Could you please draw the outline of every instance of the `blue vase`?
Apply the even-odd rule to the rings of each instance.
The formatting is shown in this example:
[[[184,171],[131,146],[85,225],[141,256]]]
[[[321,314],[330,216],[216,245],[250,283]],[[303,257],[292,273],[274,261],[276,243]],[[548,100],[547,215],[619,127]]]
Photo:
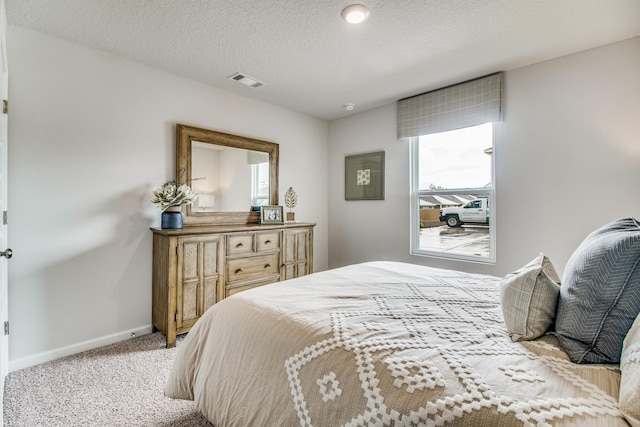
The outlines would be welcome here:
[[[163,211],[161,217],[161,229],[183,229],[183,215],[181,211]]]

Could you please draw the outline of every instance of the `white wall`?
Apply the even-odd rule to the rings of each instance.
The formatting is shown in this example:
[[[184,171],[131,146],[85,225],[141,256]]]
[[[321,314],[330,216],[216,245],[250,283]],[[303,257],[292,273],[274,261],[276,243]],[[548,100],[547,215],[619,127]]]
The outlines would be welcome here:
[[[9,151],[9,243],[15,255],[11,261],[9,279],[10,357],[13,369],[127,337],[129,332],[151,330],[151,274],[152,238],[149,226],[159,226],[160,212],[148,202],[152,189],[175,176],[175,123],[182,123],[280,143],[280,195],[291,185],[299,195],[296,219],[315,223],[314,267],[316,271],[328,268],[327,123],[262,102],[258,102],[98,51],[12,25],[9,29],[10,86]]]
[[[329,242],[329,266],[334,267],[363,261],[388,259],[497,275],[501,276],[523,265],[542,251],[548,255],[561,274],[570,254],[590,231],[610,221],[627,216],[640,217],[640,45],[640,37],[508,72],[505,79],[505,120],[497,126],[495,143],[497,224],[497,264],[486,265],[443,260],[409,255],[409,146],[396,140],[396,109],[394,104],[331,122],[329,128],[329,185],[330,191]],[[386,201],[344,201],[344,156],[380,150],[386,151]]]

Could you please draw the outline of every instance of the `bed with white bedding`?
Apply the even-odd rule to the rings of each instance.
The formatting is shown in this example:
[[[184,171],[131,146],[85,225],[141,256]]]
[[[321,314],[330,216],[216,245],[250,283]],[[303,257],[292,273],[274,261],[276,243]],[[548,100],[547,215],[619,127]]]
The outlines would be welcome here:
[[[477,426],[628,426],[618,407],[620,372],[617,365],[573,364],[552,334],[531,341],[513,342],[506,331],[500,304],[500,278],[393,262],[369,262],[318,273],[242,292],[216,304],[199,320],[181,344],[164,392],[169,397],[194,400],[198,410],[216,426],[407,426],[430,425]]]

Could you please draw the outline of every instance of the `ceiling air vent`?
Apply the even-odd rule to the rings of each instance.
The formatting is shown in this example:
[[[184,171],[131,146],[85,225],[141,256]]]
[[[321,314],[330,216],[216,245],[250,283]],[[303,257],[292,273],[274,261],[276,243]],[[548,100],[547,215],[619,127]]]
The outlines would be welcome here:
[[[239,72],[238,72],[228,76],[228,78],[239,82],[243,84],[251,87],[256,88],[263,86],[265,84],[258,80],[247,75]]]

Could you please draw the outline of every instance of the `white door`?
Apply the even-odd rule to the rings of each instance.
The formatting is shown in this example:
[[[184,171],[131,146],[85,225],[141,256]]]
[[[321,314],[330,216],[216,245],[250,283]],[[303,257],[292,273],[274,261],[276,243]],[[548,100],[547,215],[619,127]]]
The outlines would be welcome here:
[[[8,323],[7,272],[7,260],[10,256],[10,250],[7,250],[7,227],[4,213],[7,209],[7,154],[8,118],[5,110],[8,90],[8,68],[6,52],[6,31],[7,25],[5,11],[4,0],[0,0],[0,125],[0,255],[0,280],[0,424],[2,424],[2,403],[4,388],[4,379],[8,372],[8,336],[5,332],[5,327]]]

